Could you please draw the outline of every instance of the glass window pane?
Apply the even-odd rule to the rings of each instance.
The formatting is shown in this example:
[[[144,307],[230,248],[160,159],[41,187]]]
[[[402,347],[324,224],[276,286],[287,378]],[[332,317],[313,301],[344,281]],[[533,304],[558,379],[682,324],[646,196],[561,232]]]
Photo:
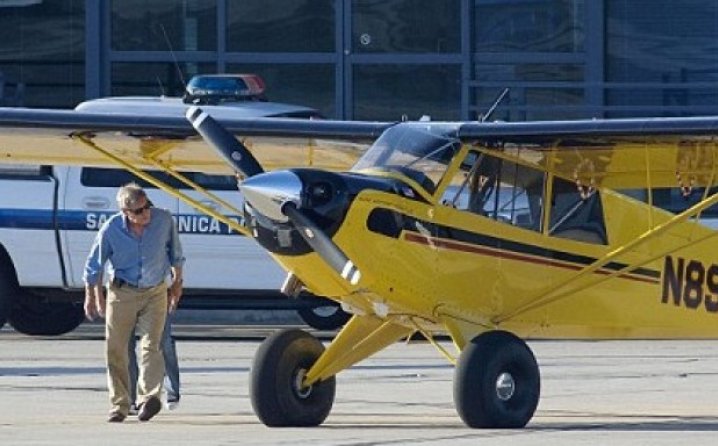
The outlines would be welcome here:
[[[478,85],[474,90],[474,101],[477,113],[482,113],[488,110],[503,89],[509,87],[510,91],[490,118],[511,121],[550,119],[566,119],[591,118],[591,111],[583,108],[584,103],[583,64],[550,64],[524,63],[522,64],[477,64],[475,68]],[[560,86],[554,86],[549,82],[566,83]]]
[[[128,171],[123,169],[103,168],[86,167],[82,169],[81,178],[81,185],[91,187],[111,187],[115,188],[131,182],[136,182],[142,187],[148,189],[156,189],[157,187]],[[158,171],[150,171],[146,170],[145,173],[162,182],[167,184],[176,189],[187,188],[184,184],[167,173]]]
[[[252,73],[260,75],[264,80],[266,87],[266,97],[271,101],[301,105],[317,109],[324,117],[332,117],[336,116],[335,103],[335,70],[334,65],[322,64],[227,64],[227,71],[231,73]]]
[[[552,193],[550,217],[549,234],[556,237],[570,239],[592,244],[607,244],[607,236],[601,201],[599,193],[594,190],[577,188],[577,183],[558,178],[554,178]]]
[[[612,82],[655,83],[655,89],[616,89],[607,95],[607,105],[629,105],[636,108],[613,111],[610,116],[649,116],[716,113],[718,102],[712,88],[706,84],[718,81],[718,60],[715,56],[715,42],[718,37],[718,3],[704,0],[687,0],[682,2],[638,0],[627,1],[607,0],[606,41],[606,79]],[[690,110],[691,105],[704,107]]]
[[[335,39],[335,2],[331,0],[272,0],[271,5],[265,0],[244,0],[240,1],[228,1],[227,8],[228,40],[226,44],[228,51],[243,52],[333,52]]]
[[[475,65],[476,79],[482,82],[487,82],[504,83],[507,87],[509,83],[518,82],[549,81],[566,81],[583,82],[584,77],[583,73],[584,69],[582,64],[535,63],[496,64],[480,63]]]
[[[0,99],[0,105],[12,106],[72,108],[84,99],[85,91],[85,15],[84,0],[49,0],[41,2],[15,2],[18,6],[7,5],[2,7],[0,17],[0,81],[4,86]]]
[[[130,51],[191,51],[198,50],[211,51],[216,49],[216,0],[113,0],[111,9],[112,49]]]
[[[364,53],[403,52],[448,53],[460,51],[460,0],[355,0],[352,4],[352,51]]]
[[[195,74],[206,74],[216,72],[216,66],[211,64],[181,63],[177,65],[170,63],[113,63],[111,71],[111,96],[143,95],[158,96],[162,95],[179,97],[183,94],[186,82]]]
[[[679,82],[718,81],[718,61],[715,56],[714,44],[718,36],[718,2],[699,0],[686,0],[679,3],[665,0],[607,0],[607,33],[606,37],[607,59],[607,74],[610,81],[628,82],[632,81]]]
[[[445,192],[441,202],[452,207],[503,222],[535,231],[541,231],[541,216],[544,175],[541,171],[491,156],[470,152]]]
[[[475,52],[584,52],[584,0],[545,0],[533,1],[475,0],[475,32],[474,36]]]
[[[430,116],[432,120],[458,120],[460,116],[460,103],[461,71],[459,65],[355,65],[353,71],[354,96],[353,101],[353,119],[362,120],[399,120],[404,116],[414,121],[424,115]]]

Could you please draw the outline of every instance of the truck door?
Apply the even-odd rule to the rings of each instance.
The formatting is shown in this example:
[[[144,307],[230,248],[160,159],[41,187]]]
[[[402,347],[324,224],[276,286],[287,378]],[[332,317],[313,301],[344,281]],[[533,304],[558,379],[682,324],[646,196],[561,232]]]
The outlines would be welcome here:
[[[0,165],[0,249],[5,249],[10,257],[10,267],[14,266],[20,286],[55,286],[62,281],[62,266],[57,255],[58,247],[55,230],[55,194],[57,183],[49,166],[29,165],[11,165]],[[0,259],[0,268],[7,267]]]
[[[186,259],[184,274],[186,288],[194,288],[236,290],[279,289],[285,276],[284,272],[255,241],[231,230],[228,226],[180,201],[177,220]],[[238,210],[242,210],[243,200],[237,188],[236,178],[229,175],[214,175],[193,173],[193,180],[203,188],[234,206]],[[184,190],[188,195],[206,205],[217,206],[201,194],[191,190]],[[224,214],[239,221],[243,216],[234,211],[220,210]]]
[[[60,235],[64,242],[67,273],[69,285],[75,287],[83,287],[82,275],[85,261],[99,227],[112,215],[117,212],[116,195],[119,187],[134,180],[144,188],[155,207],[167,209],[176,215],[178,211],[178,199],[138,179],[131,173],[122,169],[117,169],[86,167],[69,167],[64,181],[64,193],[60,198],[59,207],[63,223]],[[159,172],[149,172],[154,176],[176,187],[176,181]]]

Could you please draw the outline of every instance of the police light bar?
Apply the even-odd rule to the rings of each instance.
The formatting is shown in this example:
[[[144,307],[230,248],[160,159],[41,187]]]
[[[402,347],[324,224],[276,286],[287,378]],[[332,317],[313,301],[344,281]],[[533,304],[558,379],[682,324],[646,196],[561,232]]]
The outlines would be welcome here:
[[[223,102],[254,100],[264,100],[265,83],[261,77],[255,74],[220,74],[216,75],[198,75],[191,78],[186,87],[184,98],[184,102],[195,104],[217,104]]]

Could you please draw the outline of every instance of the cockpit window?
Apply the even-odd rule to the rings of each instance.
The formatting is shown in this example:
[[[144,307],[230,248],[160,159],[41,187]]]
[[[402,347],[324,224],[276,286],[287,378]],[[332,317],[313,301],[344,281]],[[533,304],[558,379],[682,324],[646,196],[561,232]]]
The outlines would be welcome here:
[[[459,150],[461,145],[458,139],[448,136],[452,128],[448,126],[428,126],[417,123],[407,123],[398,125],[389,129],[373,144],[352,169],[352,171],[362,171],[367,169],[392,171],[397,172],[415,181],[432,195],[436,186],[445,173],[449,163]]]
[[[445,191],[441,202],[445,205],[517,226],[536,231],[541,231],[541,216],[544,175],[541,171],[484,153],[470,151],[459,170]]]
[[[572,239],[588,243],[599,244],[607,244],[607,236],[601,201],[599,192],[595,190],[587,194],[576,186],[575,182],[571,182],[560,178],[555,178],[553,183],[550,219],[549,234],[556,237]]]
[[[607,244],[606,229],[599,192],[578,187],[576,183],[553,176],[551,200],[545,200],[547,175],[541,170],[494,155],[490,153],[470,150],[446,188],[440,202],[444,205],[518,227],[538,232],[547,232],[551,236],[595,244]],[[542,227],[544,214],[548,210],[549,224],[547,228]]]

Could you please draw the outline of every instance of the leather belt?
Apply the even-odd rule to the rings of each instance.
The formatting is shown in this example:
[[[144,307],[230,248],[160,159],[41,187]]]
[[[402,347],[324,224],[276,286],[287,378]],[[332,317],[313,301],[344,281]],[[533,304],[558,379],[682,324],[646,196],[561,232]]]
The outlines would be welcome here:
[[[119,288],[124,287],[130,288],[133,289],[146,289],[153,288],[158,285],[147,287],[140,287],[133,284],[123,279],[116,277],[112,279],[112,285]]]

